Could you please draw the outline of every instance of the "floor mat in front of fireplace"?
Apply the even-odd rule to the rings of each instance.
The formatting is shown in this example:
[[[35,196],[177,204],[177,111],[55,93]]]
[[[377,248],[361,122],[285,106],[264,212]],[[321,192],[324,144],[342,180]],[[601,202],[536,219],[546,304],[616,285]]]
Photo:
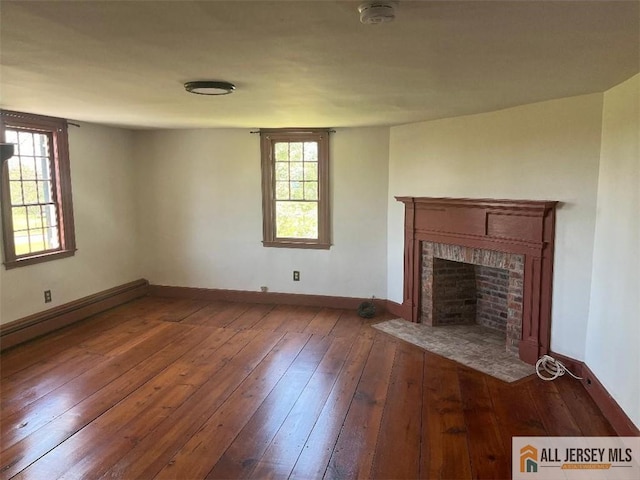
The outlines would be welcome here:
[[[535,373],[534,366],[527,364],[505,350],[505,340],[503,335],[496,331],[480,325],[454,325],[433,327],[428,325],[414,323],[401,319],[395,319],[372,325],[373,327],[429,351],[460,363],[471,368],[495,377],[506,382],[513,382]]]

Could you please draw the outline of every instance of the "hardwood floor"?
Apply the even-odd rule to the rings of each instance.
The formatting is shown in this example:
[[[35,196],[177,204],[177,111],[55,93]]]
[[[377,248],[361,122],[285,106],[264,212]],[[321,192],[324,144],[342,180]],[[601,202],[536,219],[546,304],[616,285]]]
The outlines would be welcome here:
[[[616,434],[579,383],[567,377],[546,383],[533,376],[509,385],[370,328],[371,324],[391,317],[363,320],[351,311],[305,307],[258,305],[145,297],[5,352],[1,357],[1,478],[151,479],[256,478],[342,479],[347,478],[510,478],[511,437],[515,435],[612,435]]]

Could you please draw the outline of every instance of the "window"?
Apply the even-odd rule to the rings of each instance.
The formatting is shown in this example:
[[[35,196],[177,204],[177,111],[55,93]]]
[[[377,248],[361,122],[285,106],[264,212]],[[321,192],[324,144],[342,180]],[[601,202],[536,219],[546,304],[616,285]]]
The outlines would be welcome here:
[[[266,130],[262,129],[261,134],[263,209],[263,245],[273,247],[288,247],[330,249],[329,192],[329,129],[284,129]]]
[[[68,149],[67,122],[63,119],[1,110],[0,137],[3,142],[14,144],[14,155],[2,164],[2,212],[5,264],[7,269],[74,255],[75,244]]]

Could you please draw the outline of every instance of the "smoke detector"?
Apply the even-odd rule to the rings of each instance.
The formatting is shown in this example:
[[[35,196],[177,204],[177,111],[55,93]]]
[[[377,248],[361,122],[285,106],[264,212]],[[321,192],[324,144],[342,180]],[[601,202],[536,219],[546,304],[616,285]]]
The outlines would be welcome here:
[[[395,18],[395,8],[398,2],[394,1],[370,1],[361,4],[358,8],[360,15],[360,22],[364,24],[378,24],[392,22]]]

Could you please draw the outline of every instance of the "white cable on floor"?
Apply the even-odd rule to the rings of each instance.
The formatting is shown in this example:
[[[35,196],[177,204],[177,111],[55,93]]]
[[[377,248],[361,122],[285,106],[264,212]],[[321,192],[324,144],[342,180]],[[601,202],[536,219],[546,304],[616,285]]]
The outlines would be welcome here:
[[[548,355],[544,355],[536,362],[536,372],[539,378],[546,381],[552,381],[568,372],[573,378],[580,380],[583,379],[574,374],[561,362]],[[546,371],[548,375],[543,375],[541,371]]]

